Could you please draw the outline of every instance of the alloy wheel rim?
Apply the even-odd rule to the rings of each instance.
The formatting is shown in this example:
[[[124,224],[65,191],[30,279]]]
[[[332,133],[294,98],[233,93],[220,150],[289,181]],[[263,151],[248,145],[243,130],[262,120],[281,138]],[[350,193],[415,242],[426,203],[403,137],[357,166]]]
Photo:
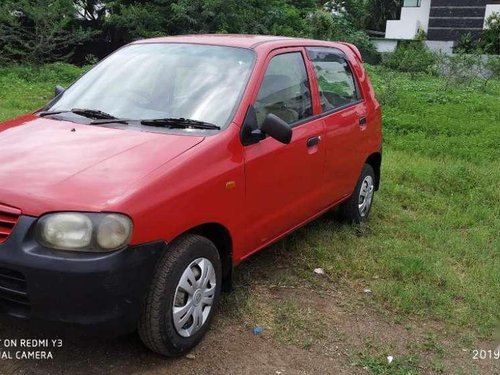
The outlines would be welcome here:
[[[200,330],[202,326],[206,323],[212,309],[215,296],[216,284],[216,277],[215,270],[211,261],[205,258],[198,258],[189,264],[183,273],[176,288],[173,304],[173,320],[174,326],[178,334],[183,337],[190,337]]]
[[[370,209],[373,197],[374,189],[374,185],[372,176],[366,176],[362,182],[359,195],[358,204],[359,213],[361,217],[365,217]]]

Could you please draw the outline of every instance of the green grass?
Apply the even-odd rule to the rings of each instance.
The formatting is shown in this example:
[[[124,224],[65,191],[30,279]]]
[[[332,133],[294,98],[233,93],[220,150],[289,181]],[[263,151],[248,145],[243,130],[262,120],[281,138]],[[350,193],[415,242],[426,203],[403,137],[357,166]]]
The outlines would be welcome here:
[[[258,281],[275,285],[307,279],[313,284],[312,268],[323,267],[332,280],[360,281],[371,288],[375,305],[399,319],[411,318],[433,320],[475,337],[489,338],[500,321],[500,287],[500,81],[494,81],[485,89],[458,87],[443,92],[443,83],[436,77],[389,73],[377,68],[370,68],[370,74],[380,98],[384,103],[384,150],[381,191],[377,193],[370,221],[364,226],[354,227],[328,219],[317,220],[273,247],[283,254],[284,264],[293,265],[293,272],[261,276]],[[0,69],[0,120],[38,108],[50,98],[55,84],[66,85],[82,73],[80,69],[68,65],[57,64],[38,68],[18,68]],[[315,314],[304,312],[294,300],[279,305],[272,303],[268,312],[254,309],[254,318],[262,314],[269,314],[267,320],[277,333],[278,338],[308,347],[308,339],[282,322],[288,317],[307,330]],[[253,301],[258,299],[252,287],[252,278],[245,276],[251,264],[237,271],[236,292],[229,298],[240,306],[231,312],[253,324],[258,320],[251,318]],[[385,373],[385,356],[366,357],[362,360],[377,373]],[[402,360],[401,368],[409,372],[414,371],[415,357]],[[443,365],[436,363],[436,372]]]
[[[60,84],[67,86],[85,71],[80,68],[70,65],[57,63],[38,67],[22,67],[0,68],[0,120],[8,119],[21,114],[33,111],[39,108],[45,104],[53,97],[55,85]]]
[[[398,312],[441,319],[454,325],[468,327],[488,337],[498,325],[500,298],[500,172],[499,164],[500,82],[495,81],[485,90],[461,87],[445,92],[440,78],[426,76],[399,75],[393,77],[396,100],[384,107],[384,142],[383,187],[378,196],[370,223],[370,234],[364,239],[352,238],[352,247],[337,250],[329,263],[342,268],[343,273],[365,278],[375,273],[381,277],[374,283],[375,296],[382,304]],[[382,70],[371,69],[373,82],[378,90],[383,92],[385,76]]]
[[[415,375],[420,373],[420,365],[421,359],[417,356],[406,356],[399,358],[395,358],[389,365],[386,354],[380,354],[375,356],[362,354],[359,366],[367,368],[375,375]]]

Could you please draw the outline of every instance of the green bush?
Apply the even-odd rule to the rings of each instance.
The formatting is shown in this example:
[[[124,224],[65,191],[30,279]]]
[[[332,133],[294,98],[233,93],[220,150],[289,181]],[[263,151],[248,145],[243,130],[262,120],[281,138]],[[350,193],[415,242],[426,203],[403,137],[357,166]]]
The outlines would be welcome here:
[[[440,68],[444,83],[445,90],[449,90],[452,87],[461,85],[469,87],[476,86],[485,89],[491,80],[500,77],[500,56],[485,56],[478,50],[468,53],[463,50],[458,50],[453,55],[444,55],[440,57]]]
[[[500,13],[494,13],[487,19],[486,23],[487,27],[484,31],[481,37],[480,46],[486,53],[491,54],[500,54]]]
[[[368,63],[365,63],[365,68],[366,68],[374,86],[377,87],[377,99],[384,107],[387,106],[397,105],[400,99],[397,79],[398,73],[386,69],[379,66],[372,65]],[[377,80],[383,74],[384,80]]]
[[[309,16],[309,29],[307,32],[310,37],[314,39],[337,41],[347,42],[356,45],[362,54],[364,59],[368,60],[371,62],[378,62],[379,56],[374,46],[369,37],[365,32],[358,30],[348,17],[340,14],[335,16],[330,13],[323,10],[317,10]]]
[[[479,78],[479,72],[482,68],[482,60],[480,55],[468,53],[463,50],[457,50],[453,55],[443,55],[440,62],[442,75],[443,75],[446,90],[453,86],[458,85],[463,85],[470,86],[475,80]]]
[[[438,60],[438,55],[426,48],[422,41],[414,40],[416,41],[406,41],[400,42],[395,52],[387,54],[382,58],[382,65],[389,69],[402,72],[417,73],[436,73],[436,71]]]
[[[495,78],[500,79],[500,55],[496,55],[498,56],[489,56],[489,58],[486,64],[486,68],[489,69],[490,72],[493,78]]]
[[[471,33],[466,33],[458,40],[455,49],[459,51],[463,51],[468,53],[472,53],[476,51],[478,47],[478,45],[477,41],[473,36]]]

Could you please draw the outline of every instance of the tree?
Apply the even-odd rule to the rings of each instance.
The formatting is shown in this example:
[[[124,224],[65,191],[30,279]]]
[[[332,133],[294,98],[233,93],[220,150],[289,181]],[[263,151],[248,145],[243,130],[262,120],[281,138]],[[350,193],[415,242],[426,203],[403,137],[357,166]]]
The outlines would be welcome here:
[[[368,7],[370,0],[333,0],[326,3],[326,9],[336,14],[344,16],[348,20],[350,24],[354,25],[358,29],[365,29],[366,21],[368,17]]]
[[[73,52],[76,46],[89,38],[92,33],[84,30],[77,26],[75,22],[75,10],[73,1],[67,0],[6,0],[0,7],[0,62],[20,62],[32,64],[41,64],[58,60],[66,60]]]
[[[335,17],[325,10],[329,5],[333,10],[333,1],[317,0],[154,0],[147,1],[129,0],[0,0],[0,60],[34,63],[43,63],[58,60],[67,60],[77,48],[73,62],[84,63],[89,58],[102,57],[132,40],[157,36],[197,33],[224,33],[267,34],[344,40],[356,43],[366,50],[370,45],[367,35],[361,30],[366,18],[367,0],[336,0],[342,11]]]
[[[106,14],[106,5],[104,1],[98,0],[73,0],[74,4],[78,18],[92,22],[96,22],[103,19]]]
[[[318,10],[310,15],[308,25],[309,23],[309,33],[312,38],[317,39],[349,42],[356,45],[367,58],[375,53],[375,49],[368,36],[365,32],[357,29],[351,22],[348,16],[341,14],[331,13],[324,10]]]
[[[111,28],[117,28],[130,34],[131,37],[145,37],[158,34],[171,35],[194,33],[245,33],[291,35],[303,35],[306,16],[317,7],[317,0],[251,0],[247,1],[231,0],[181,0],[177,1],[159,0],[144,2],[125,0],[110,0],[105,4],[110,14],[107,21]]]
[[[370,0],[368,4],[368,16],[366,22],[366,27],[373,30],[381,31],[385,31],[386,25],[387,20],[394,20],[399,19],[401,10],[402,2],[401,0]]]

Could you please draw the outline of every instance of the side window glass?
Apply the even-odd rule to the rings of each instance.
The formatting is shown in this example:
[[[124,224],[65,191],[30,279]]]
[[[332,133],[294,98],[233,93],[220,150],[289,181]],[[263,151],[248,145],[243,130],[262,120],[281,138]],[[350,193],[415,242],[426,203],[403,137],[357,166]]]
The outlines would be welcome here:
[[[317,78],[319,89],[322,112],[324,112],[348,105],[359,100],[360,98],[355,79],[349,65],[340,51],[332,48],[308,48],[308,54],[313,63]]]
[[[259,127],[268,113],[272,113],[290,124],[302,119],[312,116],[312,105],[309,82],[303,58],[301,52],[295,52],[275,56],[271,61],[265,74],[255,105]]]

